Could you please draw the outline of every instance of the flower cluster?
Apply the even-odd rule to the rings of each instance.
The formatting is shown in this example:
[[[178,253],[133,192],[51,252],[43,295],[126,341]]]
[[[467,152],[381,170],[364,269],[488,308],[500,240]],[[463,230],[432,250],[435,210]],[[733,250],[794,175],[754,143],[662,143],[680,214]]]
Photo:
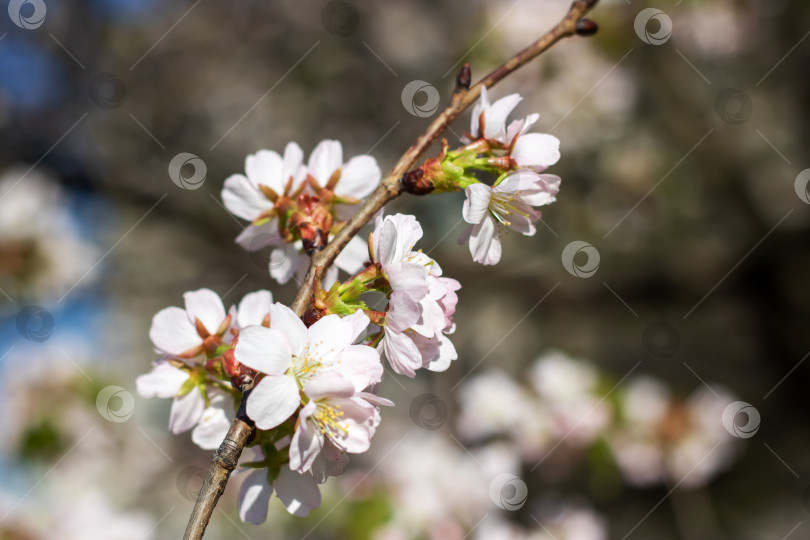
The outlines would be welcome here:
[[[253,458],[243,466],[249,470],[240,493],[240,517],[255,524],[266,520],[270,496],[275,493],[292,515],[305,515],[320,504],[319,484],[344,472],[349,455],[366,452],[381,421],[380,407],[394,404],[373,392],[384,374],[383,361],[396,373],[413,378],[418,370],[445,371],[458,356],[449,337],[453,332],[459,282],[443,275],[441,265],[415,246],[424,233],[414,215],[385,215],[378,210],[367,243],[353,237],[326,272],[313,286],[309,306],[302,317],[274,300],[269,290],[250,293],[229,310],[215,292],[205,289],[184,293],[184,308],[168,307],[155,315],[149,335],[160,358],[149,373],[137,378],[140,395],[172,399],[169,427],[174,434],[190,431],[192,440],[203,449],[218,448],[241,404],[257,430],[249,445]],[[250,222],[235,241],[250,251],[272,246],[269,272],[280,284],[305,273],[310,256],[325,247],[381,181],[380,169],[372,156],[362,155],[344,161],[341,143],[326,139],[317,145],[305,164],[303,150],[292,141],[281,154],[264,149],[246,158],[245,173],[227,177],[222,193],[223,204],[233,214]],[[444,140],[442,152],[402,178],[404,189],[417,193],[466,190],[463,216],[471,225],[466,234],[474,260],[493,265],[500,257],[498,223],[532,236],[540,214],[534,207],[554,202],[560,178],[539,173],[559,159],[559,142],[553,136],[526,132],[537,119],[536,114],[506,125],[506,118],[521,98],[514,94],[490,104],[484,88],[463,147],[451,152]],[[369,293],[383,294],[386,305],[369,307]],[[495,173],[497,177],[491,187],[473,175]],[[339,281],[337,268],[347,271],[350,277]]]

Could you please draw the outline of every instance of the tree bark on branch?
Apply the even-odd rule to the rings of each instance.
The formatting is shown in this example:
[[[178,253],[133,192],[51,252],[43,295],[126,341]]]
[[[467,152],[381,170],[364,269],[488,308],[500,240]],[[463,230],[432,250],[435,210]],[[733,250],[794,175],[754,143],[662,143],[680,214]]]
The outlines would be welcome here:
[[[372,218],[385,204],[397,197],[403,192],[402,178],[416,163],[420,157],[441,135],[452,121],[478,99],[482,87],[490,88],[516,70],[547,50],[563,38],[575,35],[590,35],[596,32],[596,24],[583,17],[599,0],[575,0],[564,17],[552,29],[490,73],[474,85],[470,86],[469,64],[465,64],[456,80],[456,86],[449,104],[405,152],[357,212],[324,248],[312,256],[311,264],[291,306],[292,310],[301,317],[311,305],[316,285],[344,247]],[[251,388],[242,388],[243,394],[241,405],[225,439],[213,456],[210,468],[198,496],[184,535],[183,540],[201,540],[215,507],[227,484],[230,474],[236,467],[242,451],[253,433],[253,424],[245,413],[246,401]]]

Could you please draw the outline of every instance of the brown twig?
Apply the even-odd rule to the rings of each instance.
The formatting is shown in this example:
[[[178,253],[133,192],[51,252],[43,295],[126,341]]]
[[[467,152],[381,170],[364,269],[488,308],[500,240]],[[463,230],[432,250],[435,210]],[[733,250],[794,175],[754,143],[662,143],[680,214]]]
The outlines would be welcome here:
[[[590,21],[578,22],[599,0],[575,0],[564,18],[548,32],[493,71],[476,84],[470,87],[470,67],[466,63],[456,79],[456,87],[449,104],[442,112],[407,150],[383,179],[378,187],[349,221],[322,250],[314,254],[307,274],[290,308],[300,316],[306,312],[311,303],[316,284],[344,247],[374,215],[384,205],[402,193],[401,179],[406,172],[413,167],[417,160],[444,131],[450,123],[479,97],[482,87],[491,87],[504,78],[548,49],[562,38],[578,34],[589,35],[595,33],[595,24]],[[239,457],[253,430],[252,425],[247,417],[238,414],[220,448],[215,452],[207,477],[199,494],[184,536],[184,540],[200,540],[231,472],[236,467]],[[239,411],[244,412],[247,395],[246,391]]]

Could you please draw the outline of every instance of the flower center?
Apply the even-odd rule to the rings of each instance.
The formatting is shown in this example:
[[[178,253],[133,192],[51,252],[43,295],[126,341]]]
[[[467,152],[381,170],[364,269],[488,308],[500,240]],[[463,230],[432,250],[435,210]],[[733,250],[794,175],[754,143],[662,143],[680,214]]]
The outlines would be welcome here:
[[[317,408],[316,411],[310,418],[316,425],[321,433],[332,440],[343,438],[348,434],[348,424],[340,421],[344,414],[339,406],[330,405],[329,403],[321,401],[316,404]]]
[[[516,213],[528,218],[528,213],[519,209],[515,204],[520,194],[520,190],[513,193],[496,193],[493,190],[488,208],[495,218],[501,223],[508,226],[511,225],[510,215]]]

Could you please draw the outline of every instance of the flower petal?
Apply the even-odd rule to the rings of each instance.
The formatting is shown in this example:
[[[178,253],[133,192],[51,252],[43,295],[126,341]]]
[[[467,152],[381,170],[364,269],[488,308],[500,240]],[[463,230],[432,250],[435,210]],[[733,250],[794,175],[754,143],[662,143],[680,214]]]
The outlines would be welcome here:
[[[317,427],[313,422],[307,421],[317,408],[315,401],[311,401],[299,412],[299,419],[297,427],[290,444],[289,455],[290,458],[289,465],[292,470],[300,473],[304,473],[311,469],[313,463],[316,458],[322,451],[325,442],[323,433]]]
[[[283,466],[274,483],[274,487],[277,495],[289,513],[297,517],[306,517],[311,510],[319,507],[321,503],[321,493],[311,474],[301,474],[291,471],[289,467]]]
[[[246,158],[245,168],[246,174],[251,183],[257,187],[261,184],[268,186],[279,194],[283,193],[284,183],[282,175],[283,162],[281,156],[274,151],[266,150],[259,150],[256,154],[250,155]]]
[[[246,410],[248,415],[255,423],[259,429],[270,429],[278,426],[290,417],[300,405],[300,398],[297,384],[292,377],[285,375],[267,375],[256,385],[248,398]]]
[[[481,183],[477,183],[469,186],[465,189],[466,199],[463,206],[463,217],[465,221],[471,224],[478,224],[486,216],[492,193],[492,187]]]
[[[184,293],[184,298],[186,310],[190,322],[194,323],[195,318],[199,320],[208,331],[211,334],[215,333],[226,317],[226,311],[221,299],[215,292],[209,289],[205,288]]]
[[[360,391],[378,382],[382,379],[383,369],[379,354],[376,349],[365,345],[349,345],[339,356],[337,361],[339,372],[343,377],[351,382],[355,391]]]
[[[302,351],[307,341],[307,328],[298,316],[288,307],[280,303],[275,303],[269,307],[271,320],[271,328],[281,332],[286,339],[290,346],[290,351],[294,356]]]
[[[268,245],[284,245],[278,230],[278,222],[275,218],[259,226],[253,225],[248,225],[237,237],[235,241],[241,247],[250,252],[254,252],[259,250]]]
[[[334,172],[342,167],[343,161],[342,147],[340,142],[335,140],[322,140],[315,148],[310,155],[308,166],[308,171],[318,182],[321,186],[325,186]]]
[[[419,350],[414,343],[406,334],[392,331],[386,328],[382,343],[385,356],[393,370],[397,373],[410,377],[414,377],[416,370],[422,367],[422,356]]]
[[[330,396],[350,397],[356,392],[352,381],[343,376],[342,373],[331,371],[330,372],[322,373],[307,382],[304,386],[304,391],[309,398],[314,401]]]
[[[290,176],[294,179],[291,185],[291,189],[295,190],[305,178],[306,171],[303,165],[303,151],[297,143],[293,142],[289,142],[285,148],[280,178],[282,185],[286,186]]]
[[[352,158],[343,166],[340,179],[334,191],[336,195],[352,197],[359,199],[363,199],[367,196],[379,185],[381,177],[381,171],[376,161],[372,156],[366,155],[361,155]]]
[[[244,175],[236,174],[226,178],[221,195],[224,206],[233,214],[248,221],[252,221],[258,217],[262,212],[273,208],[273,203],[265,197],[263,193],[256,188]]]
[[[281,284],[285,283],[298,271],[302,261],[302,255],[294,244],[283,244],[282,246],[272,251],[268,264],[270,275]]]
[[[149,333],[150,338],[155,347],[161,352],[173,355],[178,355],[200,345],[202,341],[193,324],[189,321],[186,311],[178,307],[170,307],[162,310],[153,317],[152,323]]]
[[[248,326],[241,329],[234,354],[237,361],[252,369],[271,375],[283,375],[290,366],[292,361],[292,354],[289,343],[283,332],[276,328],[268,328],[261,326]]]
[[[268,511],[269,501],[274,489],[267,481],[267,472],[263,469],[257,469],[249,473],[245,478],[240,488],[238,505],[240,518],[243,522],[247,522],[256,525],[263,523],[266,519]]]
[[[511,158],[515,160],[520,167],[529,167],[542,170],[558,162],[560,158],[560,150],[559,152],[560,141],[554,135],[535,133],[530,133],[519,136],[510,154]]]
[[[193,428],[200,420],[205,410],[205,402],[199,390],[195,387],[188,393],[181,397],[175,398],[171,408],[169,426],[170,431],[175,434],[180,434]]]
[[[500,261],[501,253],[501,245],[498,237],[497,230],[494,219],[487,216],[482,222],[472,227],[471,233],[469,239],[469,247],[474,261],[486,265],[493,265]]]
[[[193,442],[202,449],[209,450],[217,449],[224,439],[230,429],[231,421],[223,408],[213,406],[206,408],[199,422],[193,430],[191,437]]]
[[[144,398],[171,398],[175,397],[184,383],[188,380],[189,376],[187,372],[175,367],[167,362],[158,362],[149,373],[136,377],[136,388],[139,395]]]
[[[386,276],[393,290],[398,290],[407,294],[417,301],[422,299],[429,292],[429,287],[427,283],[427,279],[429,272],[425,266],[409,263],[396,263],[387,265],[385,269]]]
[[[245,295],[239,304],[238,310],[237,321],[240,328],[244,328],[251,325],[261,325],[264,319],[269,313],[269,308],[272,303],[272,292],[265,290],[261,290]]]
[[[338,255],[335,261],[336,266],[350,274],[354,274],[362,270],[366,261],[369,261],[368,244],[355,235],[348,243]]]
[[[506,118],[523,98],[518,94],[511,94],[500,99],[493,103],[485,112],[485,130],[484,137],[492,139],[501,139],[505,137],[506,129]]]

